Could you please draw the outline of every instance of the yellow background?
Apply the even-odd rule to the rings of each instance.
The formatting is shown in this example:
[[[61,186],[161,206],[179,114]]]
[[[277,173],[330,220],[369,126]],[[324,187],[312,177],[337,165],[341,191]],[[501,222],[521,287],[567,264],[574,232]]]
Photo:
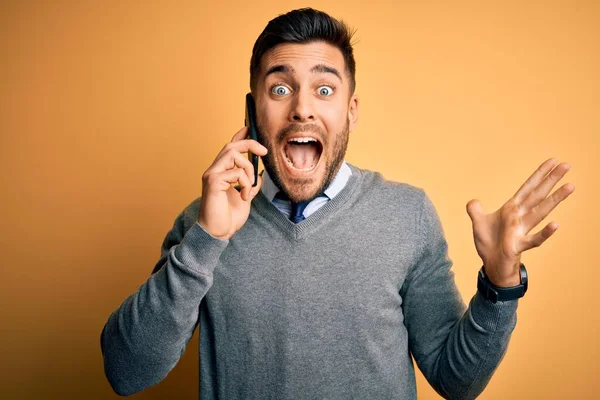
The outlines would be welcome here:
[[[3,399],[116,399],[104,377],[98,336],[110,313],[145,281],[158,257],[160,246],[176,215],[201,192],[201,176],[220,149],[242,125],[252,43],[272,17],[307,4],[294,1],[221,1],[210,2],[4,1],[0,7],[0,160],[2,225],[0,311]],[[598,194],[600,106],[600,3],[596,1],[528,2],[451,2],[315,1],[311,5],[356,26],[357,92],[360,96],[360,124],[351,136],[347,160],[361,167],[381,171],[386,177],[425,188],[436,205],[446,233],[457,282],[466,302],[474,293],[479,262],[464,204],[478,197],[488,213],[500,207],[540,163],[551,156],[570,162],[573,168],[564,181],[576,184],[576,192],[551,215],[562,226],[542,247],[526,253],[522,259],[529,268],[531,287],[518,309],[518,323],[505,358],[481,399],[588,398],[599,396],[600,276],[598,269]],[[163,382],[133,398],[198,398],[197,332],[179,364]],[[439,398],[419,374],[419,399]]]

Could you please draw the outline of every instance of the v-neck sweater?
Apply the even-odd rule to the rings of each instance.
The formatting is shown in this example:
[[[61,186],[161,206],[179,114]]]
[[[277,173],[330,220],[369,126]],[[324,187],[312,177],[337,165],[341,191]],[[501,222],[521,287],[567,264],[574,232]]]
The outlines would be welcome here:
[[[138,392],[161,381],[178,362],[195,329],[199,325],[200,399],[416,399],[416,384],[412,356],[432,387],[445,398],[475,398],[486,386],[505,353],[516,322],[517,301],[491,303],[475,292],[467,308],[457,290],[441,223],[433,204],[422,189],[407,184],[388,181],[380,174],[350,165],[353,175],[340,193],[304,221],[294,225],[261,192],[253,199],[248,221],[228,240],[213,238],[197,222],[201,198],[197,198],[179,214],[163,242],[161,255],[150,277],[110,315],[101,336],[106,375],[114,390],[122,396]]]

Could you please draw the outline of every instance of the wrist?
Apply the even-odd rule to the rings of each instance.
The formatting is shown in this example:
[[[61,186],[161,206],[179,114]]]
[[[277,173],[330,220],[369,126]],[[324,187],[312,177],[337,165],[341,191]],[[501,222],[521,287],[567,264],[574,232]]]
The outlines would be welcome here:
[[[492,302],[514,300],[523,297],[528,287],[528,279],[527,272],[524,265],[520,263],[519,271],[520,275],[519,284],[508,287],[500,287],[493,284],[486,275],[483,265],[479,272],[478,277],[477,287],[479,291],[484,297]]]
[[[520,266],[524,264],[519,262],[509,269],[514,272],[508,276],[500,276],[500,274],[496,272],[500,269],[498,268],[489,267],[484,264],[482,267],[489,282],[495,286],[501,288],[513,287],[521,284],[521,277]],[[502,270],[506,270],[503,267]]]
[[[500,288],[504,288],[513,287],[519,285],[521,282],[520,278],[520,274],[515,276],[512,276],[509,278],[504,279],[500,280],[495,279],[497,280],[492,279],[489,275],[486,274],[489,281],[495,286]]]
[[[208,229],[207,224],[200,218],[198,218],[197,222],[204,231],[212,237],[216,239],[223,240],[229,240],[233,235],[232,233],[226,234],[218,234]]]

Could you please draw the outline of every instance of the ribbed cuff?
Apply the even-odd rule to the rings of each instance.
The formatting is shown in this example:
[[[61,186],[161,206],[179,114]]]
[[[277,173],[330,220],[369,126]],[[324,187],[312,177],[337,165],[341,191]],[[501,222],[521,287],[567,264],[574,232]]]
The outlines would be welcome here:
[[[487,331],[512,331],[516,323],[516,311],[518,304],[518,299],[507,301],[500,301],[493,303],[485,298],[478,290],[470,303],[470,312],[475,323]]]
[[[205,275],[211,275],[222,253],[229,243],[229,240],[218,239],[209,234],[197,221],[186,233],[179,245],[177,245],[174,251],[174,256],[180,263],[193,270]]]

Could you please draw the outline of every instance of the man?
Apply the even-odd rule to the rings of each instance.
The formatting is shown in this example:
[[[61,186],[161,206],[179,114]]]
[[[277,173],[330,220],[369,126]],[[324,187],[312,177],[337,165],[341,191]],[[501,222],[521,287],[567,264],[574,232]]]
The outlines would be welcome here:
[[[558,227],[554,222],[532,236],[527,234],[575,189],[570,183],[547,196],[570,167],[553,159],[544,162],[501,209],[486,216],[477,200],[469,202],[466,209],[473,222],[475,245],[484,265],[479,275],[480,285],[466,308],[457,290],[442,228],[432,203],[421,189],[405,184],[386,181],[381,175],[344,162],[348,136],[358,121],[359,102],[355,92],[355,66],[348,27],[324,13],[310,9],[295,10],[270,21],[254,46],[250,69],[251,91],[256,102],[259,142],[247,138],[247,128],[239,130],[204,174],[202,196],[191,203],[176,219],[163,244],[161,257],[147,281],[110,316],[101,336],[107,378],[116,392],[124,396],[143,390],[162,380],[177,363],[198,323],[200,331],[200,397],[204,399],[415,399],[416,388],[412,356],[435,391],[447,398],[474,398],[483,390],[503,357],[516,322],[517,302],[526,290],[526,271],[520,260],[520,253],[545,241]],[[265,170],[254,187],[254,167],[243,153],[262,155]]]

